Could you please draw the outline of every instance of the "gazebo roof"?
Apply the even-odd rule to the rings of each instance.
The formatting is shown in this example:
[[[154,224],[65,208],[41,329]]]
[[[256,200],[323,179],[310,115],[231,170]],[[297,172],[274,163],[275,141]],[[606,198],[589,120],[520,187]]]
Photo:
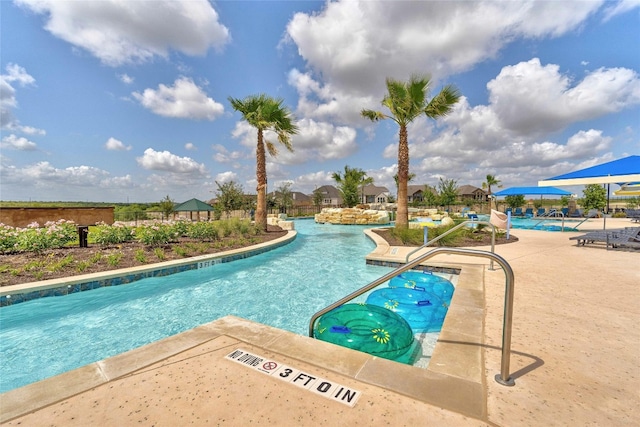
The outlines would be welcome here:
[[[214,209],[212,206],[200,200],[194,198],[177,205],[174,209],[175,212],[190,212],[209,211],[213,211]]]

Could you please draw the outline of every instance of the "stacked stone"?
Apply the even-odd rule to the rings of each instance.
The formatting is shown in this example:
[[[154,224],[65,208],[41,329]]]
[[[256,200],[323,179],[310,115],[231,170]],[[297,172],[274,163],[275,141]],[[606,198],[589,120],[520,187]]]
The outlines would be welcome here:
[[[384,211],[357,209],[358,208],[324,208],[320,213],[315,215],[315,221],[318,223],[343,224],[347,225],[351,224],[366,225],[372,225],[389,224],[390,220],[388,212]]]

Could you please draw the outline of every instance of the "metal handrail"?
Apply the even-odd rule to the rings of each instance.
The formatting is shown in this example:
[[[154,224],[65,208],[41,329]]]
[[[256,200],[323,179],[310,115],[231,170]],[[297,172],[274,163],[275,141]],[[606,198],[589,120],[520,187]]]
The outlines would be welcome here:
[[[462,248],[451,248],[442,247],[435,248],[412,261],[395,269],[391,272],[379,278],[319,311],[312,316],[309,326],[309,336],[313,337],[313,329],[318,318],[323,315],[385,282],[434,256],[441,254],[455,254],[489,258],[498,262],[503,269],[506,277],[505,290],[505,297],[503,321],[502,351],[501,358],[501,369],[500,374],[496,374],[495,379],[498,383],[507,386],[514,386],[515,382],[509,375],[513,315],[514,283],[515,280],[513,270],[506,260],[500,256],[494,253],[472,249]]]
[[[409,257],[415,253],[434,243],[464,226],[469,223],[476,224],[482,224],[491,226],[492,230],[491,253],[495,253],[495,243],[496,227],[492,223],[485,221],[467,220],[448,230],[444,233],[429,241],[423,245],[411,251],[406,255],[405,259],[405,263],[409,262]],[[493,260],[491,260],[489,270],[494,271]]]
[[[563,212],[555,209],[551,209],[549,212],[542,215],[537,218],[543,218],[541,219],[532,226],[535,227],[540,224],[552,218],[551,215],[555,215],[559,213],[560,214],[562,218],[562,222],[561,231],[564,231],[565,216]]]

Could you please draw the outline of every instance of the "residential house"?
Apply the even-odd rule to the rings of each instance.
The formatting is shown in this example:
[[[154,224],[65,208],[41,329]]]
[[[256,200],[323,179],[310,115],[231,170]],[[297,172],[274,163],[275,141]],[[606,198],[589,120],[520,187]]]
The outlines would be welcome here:
[[[488,195],[486,191],[480,188],[470,185],[463,185],[458,187],[457,191],[458,195],[458,200],[471,199],[479,203],[488,201],[487,196]]]
[[[389,196],[389,191],[386,187],[382,187],[373,185],[367,185],[359,189],[360,193],[360,202],[364,204],[376,204],[387,203]]]
[[[325,185],[317,188],[323,196],[322,205],[338,207],[342,205],[343,201],[340,191],[335,187],[331,185]],[[310,195],[311,199],[313,200],[313,195]]]
[[[293,206],[306,206],[312,204],[312,197],[303,193],[296,191],[291,191],[291,197],[293,202]],[[282,197],[282,192],[278,191],[273,191],[275,192],[268,193],[267,198],[272,198],[279,201]]]

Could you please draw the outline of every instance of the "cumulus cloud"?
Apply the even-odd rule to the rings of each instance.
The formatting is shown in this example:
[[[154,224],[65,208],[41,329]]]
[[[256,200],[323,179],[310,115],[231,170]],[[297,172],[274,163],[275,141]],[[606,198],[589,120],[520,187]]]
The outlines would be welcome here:
[[[189,142],[185,144],[185,149],[191,151],[196,151],[197,149],[197,148],[194,144]]]
[[[149,89],[145,89],[143,93],[133,92],[132,95],[137,100],[146,108],[159,115],[166,117],[194,119],[195,120],[213,120],[224,112],[224,106],[206,95],[202,88],[198,87],[191,78],[181,77],[175,81],[173,86],[159,85],[157,90]]]
[[[212,145],[212,149],[216,152],[213,157],[217,162],[222,163],[226,163],[235,162],[243,158],[248,157],[240,151],[233,151],[229,150],[224,146],[220,144]]]
[[[181,157],[166,151],[156,151],[152,148],[148,148],[144,152],[143,156],[136,158],[139,165],[145,169],[152,170],[170,172],[176,174],[207,175],[206,166],[188,157]]]
[[[375,101],[378,106],[384,92],[386,76],[405,80],[412,73],[430,69],[435,83],[445,76],[466,71],[482,61],[495,57],[505,45],[516,39],[555,37],[577,28],[600,7],[600,2],[541,2],[531,1],[509,2],[397,2],[392,9],[384,2],[356,1],[330,1],[320,13],[296,13],[288,24],[285,40],[294,43],[300,56],[306,61],[307,73],[296,71],[290,77],[290,83],[299,91],[301,98],[299,109],[307,111],[311,117],[346,111],[358,111]]]
[[[222,184],[227,182],[234,181],[236,180],[238,176],[235,172],[231,171],[228,171],[217,174],[215,177],[215,181]]]
[[[55,36],[87,51],[106,65],[112,66],[149,61],[157,56],[167,58],[171,49],[189,55],[204,55],[211,48],[220,51],[230,40],[229,30],[219,22],[219,16],[207,0],[198,0],[180,2],[165,0],[158,0],[150,2],[142,1],[103,0],[96,2],[44,0],[16,0],[16,3],[36,13],[46,15],[47,19],[45,29]]]
[[[81,186],[96,186],[100,185],[101,180],[109,176],[109,172],[96,168],[82,165],[78,166],[68,167],[63,169],[57,168],[48,162],[43,161],[35,164],[29,165],[21,169],[12,168],[7,176],[3,174],[3,183],[6,178],[9,183],[20,183],[38,186],[58,185]]]
[[[108,150],[113,151],[129,151],[133,148],[132,147],[131,145],[127,146],[122,142],[112,137],[110,137],[105,144],[105,148]]]
[[[487,84],[490,94],[490,102],[504,128],[524,134],[533,133],[545,133],[562,129],[570,123],[591,119],[621,110],[640,103],[640,78],[635,71],[623,68],[601,68],[590,73],[579,84],[573,85],[570,77],[561,74],[557,64],[542,65],[537,57],[531,60],[503,68],[499,75]]]
[[[277,142],[277,136],[272,132],[265,132],[264,136],[265,140],[273,142],[278,150],[277,157],[268,157],[270,162],[282,164],[298,164],[313,160],[321,161],[344,158],[356,152],[358,147],[356,141],[357,132],[354,128],[346,126],[337,126],[327,122],[321,122],[310,119],[303,119],[295,123],[299,129],[298,133],[291,136],[292,153]],[[244,121],[237,123],[232,133],[233,137],[240,140],[241,145],[250,148],[255,156],[255,148],[257,141],[256,129]],[[226,154],[221,149],[218,154]],[[226,157],[220,156],[220,162]]]
[[[4,136],[1,141],[0,146],[5,149],[12,149],[22,151],[33,151],[37,149],[37,144],[23,137],[19,137],[14,134],[9,134],[11,135]]]
[[[14,86],[16,84],[22,87],[35,85],[35,80],[31,75],[26,72],[25,68],[13,63],[10,63],[5,66],[6,73],[0,75],[0,129],[6,129],[31,135],[37,134],[41,135],[45,134],[44,130],[39,129],[29,126],[23,126],[15,117],[13,111],[18,105],[16,97],[16,90]]]

